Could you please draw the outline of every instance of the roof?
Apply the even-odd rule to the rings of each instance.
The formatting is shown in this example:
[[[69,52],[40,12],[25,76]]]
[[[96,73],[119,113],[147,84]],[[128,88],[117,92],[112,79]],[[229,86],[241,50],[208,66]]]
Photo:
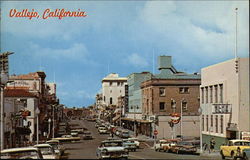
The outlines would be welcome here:
[[[39,148],[48,147],[52,147],[50,146],[52,145],[48,144],[44,143],[46,144],[38,144],[33,146]]]
[[[24,147],[20,148],[15,148],[5,149],[0,152],[1,153],[17,152],[28,151],[38,151],[38,149],[34,147]]]
[[[36,79],[43,78],[43,80],[46,76],[46,74],[42,71],[38,71],[36,72],[31,73],[20,75],[14,75],[10,76],[10,80],[18,79],[23,80],[27,80]]]
[[[4,91],[4,96],[7,97],[38,97],[33,93],[29,92],[28,89],[22,88],[6,88]]]

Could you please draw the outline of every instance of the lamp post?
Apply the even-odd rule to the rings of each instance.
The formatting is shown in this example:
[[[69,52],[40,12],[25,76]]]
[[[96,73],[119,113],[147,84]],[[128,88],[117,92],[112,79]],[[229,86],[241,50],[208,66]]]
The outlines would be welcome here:
[[[48,122],[48,133],[47,138],[51,137],[50,136],[50,130],[51,126],[50,128],[51,119],[49,117]]]
[[[37,145],[39,142],[39,117],[40,111],[38,107],[37,107],[35,111],[37,118]]]
[[[200,153],[204,152],[203,151],[202,146],[202,109],[201,106],[198,110],[198,111],[200,115]]]
[[[171,106],[173,110],[173,114],[174,113],[176,112],[176,101],[175,100],[171,98]],[[175,127],[173,123],[172,132],[172,139],[176,138],[175,137]]]
[[[183,103],[185,100],[186,99],[182,98],[181,103],[181,113],[180,126],[180,132],[181,136],[183,136],[182,131],[183,131],[182,126],[183,112]]]
[[[8,76],[2,69],[1,71],[1,75],[0,79],[1,77],[0,82],[1,82],[0,84],[1,84],[0,88],[1,96],[0,94],[1,98],[0,98],[1,100],[1,150],[5,149],[4,148],[4,93],[3,95],[4,91],[4,87],[7,83],[8,81]]]
[[[52,124],[52,136],[54,139],[54,126],[55,122],[54,117],[54,113],[55,105],[51,106],[53,107],[52,110],[53,108],[52,112],[53,116],[52,119],[53,117]]]

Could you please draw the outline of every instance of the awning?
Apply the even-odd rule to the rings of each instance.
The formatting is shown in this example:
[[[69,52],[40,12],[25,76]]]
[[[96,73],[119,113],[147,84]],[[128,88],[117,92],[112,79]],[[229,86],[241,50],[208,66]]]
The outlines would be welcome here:
[[[136,122],[145,123],[152,123],[150,121],[146,120],[139,119],[135,119]],[[122,120],[125,120],[134,122],[134,119],[130,118],[122,118]]]
[[[118,115],[114,117],[113,120],[113,121],[117,121],[120,117],[120,115]]]

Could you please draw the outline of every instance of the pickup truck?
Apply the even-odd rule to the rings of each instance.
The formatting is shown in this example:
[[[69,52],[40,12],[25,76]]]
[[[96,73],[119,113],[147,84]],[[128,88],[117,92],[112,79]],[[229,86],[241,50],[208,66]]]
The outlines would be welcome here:
[[[229,140],[228,144],[226,145],[222,145],[220,148],[220,152],[222,159],[225,159],[225,157],[230,157],[234,159],[240,158],[242,159],[244,158],[243,151],[243,150],[248,149],[250,148],[250,141],[248,140],[244,140],[237,139],[233,140]]]

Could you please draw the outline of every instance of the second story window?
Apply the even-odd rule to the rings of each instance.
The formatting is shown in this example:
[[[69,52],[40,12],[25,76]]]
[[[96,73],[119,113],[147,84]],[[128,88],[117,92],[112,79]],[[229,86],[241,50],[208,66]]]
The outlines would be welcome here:
[[[223,103],[223,84],[221,84],[219,85],[220,89],[220,103]]]
[[[163,87],[159,88],[159,95],[161,96],[165,96],[165,88],[161,88]]]
[[[185,94],[189,93],[189,88],[187,87],[180,87],[179,89],[179,93],[184,94]]]
[[[202,86],[201,91],[201,102],[203,105],[204,101],[204,88]]]
[[[208,103],[208,87],[205,87],[205,103]]]
[[[216,85],[214,86],[215,94],[215,103],[218,103],[218,86]]]
[[[112,86],[112,82],[109,82],[110,86]]]
[[[159,106],[160,111],[165,110],[165,102],[161,102],[160,101]]]
[[[210,103],[213,103],[213,86],[210,86]]]

